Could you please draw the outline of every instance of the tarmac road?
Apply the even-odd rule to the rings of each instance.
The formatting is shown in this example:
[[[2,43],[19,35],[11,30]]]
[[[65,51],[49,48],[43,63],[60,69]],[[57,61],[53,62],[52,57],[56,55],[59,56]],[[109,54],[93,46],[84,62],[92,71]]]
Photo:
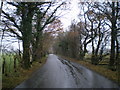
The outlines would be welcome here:
[[[53,54],[49,54],[48,58],[45,65],[33,74],[30,78],[19,85],[14,89],[19,88],[119,88],[119,86],[115,83],[102,76],[97,73],[90,70],[84,67],[79,64],[75,63],[65,60],[64,60]]]

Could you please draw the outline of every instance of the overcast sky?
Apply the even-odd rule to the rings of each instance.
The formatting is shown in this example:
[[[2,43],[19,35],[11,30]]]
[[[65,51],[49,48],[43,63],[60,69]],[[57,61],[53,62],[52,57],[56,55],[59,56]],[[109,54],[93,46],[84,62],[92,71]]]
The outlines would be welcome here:
[[[63,24],[64,29],[66,29],[71,23],[71,21],[75,19],[77,22],[78,20],[79,9],[80,10],[78,7],[78,1],[80,0],[71,0],[70,9],[71,10],[65,11],[62,12],[66,14],[65,15],[62,17],[60,19]],[[66,12],[67,12],[68,13],[66,13]]]
[[[69,4],[69,8],[70,6],[69,10],[64,10],[66,11],[62,10],[62,14],[63,14],[62,17],[59,18],[61,21],[63,25],[63,28],[66,29],[67,29],[67,28],[71,23],[72,20],[76,20],[77,22],[78,18],[79,11],[78,4],[78,0],[71,0],[71,2],[70,0],[71,4]],[[17,49],[18,47],[18,43],[12,43],[8,42],[11,43],[8,45],[14,49]],[[6,44],[6,41],[2,43],[4,44],[2,45],[7,44],[9,43],[7,42]],[[4,8],[7,6],[5,5],[2,7]],[[22,50],[22,43],[20,45]],[[58,13],[61,12],[61,11],[58,11]],[[10,6],[9,8],[11,8]]]

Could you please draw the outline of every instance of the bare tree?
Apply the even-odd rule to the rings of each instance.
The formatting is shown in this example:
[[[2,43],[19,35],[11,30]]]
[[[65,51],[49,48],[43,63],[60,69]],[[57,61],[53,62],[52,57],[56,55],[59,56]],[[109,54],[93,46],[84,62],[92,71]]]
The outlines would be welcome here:
[[[8,2],[8,4],[13,6],[16,7],[16,10],[11,14],[7,12],[3,11],[2,10],[3,16],[3,17],[7,19],[8,20],[3,20],[4,24],[6,25],[8,29],[7,30],[15,35],[16,35],[17,39],[22,40],[23,44],[23,67],[27,69],[30,67],[30,63],[31,59],[30,61],[31,53],[31,46],[32,45],[30,44],[34,42],[35,39],[35,45],[33,45],[33,47],[36,46],[36,48],[37,48],[39,44],[36,42],[39,42],[41,37],[42,31],[46,26],[47,25],[52,22],[55,18],[54,15],[55,13],[62,4],[63,6],[63,3],[59,5],[50,13],[50,12],[48,13],[49,10],[51,6],[52,2]],[[37,21],[35,21],[36,23],[35,29],[33,29],[33,19],[35,19],[35,16]],[[47,4],[48,8],[44,10],[43,11],[44,6],[47,6],[44,4]],[[34,53],[37,49],[35,49],[36,50],[32,53]],[[16,14],[16,18],[15,16]]]
[[[118,26],[117,25],[120,13],[119,10],[120,9],[119,6],[119,2],[108,2],[106,3],[101,3],[103,4],[98,3],[97,2],[95,6],[101,13],[102,14],[105,16],[106,16],[106,17],[109,21],[107,22],[108,27],[109,26],[111,30],[111,51],[109,52],[111,52],[110,56],[110,60],[109,64],[111,69],[114,70],[115,70],[114,65],[115,67],[116,58],[118,54],[117,55],[118,51],[118,48],[115,47],[118,47],[117,38],[116,40],[117,36],[118,31],[117,33],[118,28],[117,30]],[[111,23],[109,25],[108,23],[109,22]]]

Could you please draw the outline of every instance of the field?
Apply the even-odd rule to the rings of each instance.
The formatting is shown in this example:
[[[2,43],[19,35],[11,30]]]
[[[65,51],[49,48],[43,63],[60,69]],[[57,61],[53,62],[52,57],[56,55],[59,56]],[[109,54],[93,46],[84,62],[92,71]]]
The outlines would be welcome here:
[[[25,70],[21,67],[20,60],[17,58],[15,59],[16,55],[14,54],[6,54],[2,56],[2,62],[4,62],[5,61],[4,69],[4,73],[2,73],[2,88],[13,88],[15,87],[22,82],[31,76],[32,73],[34,72],[44,64],[46,60],[47,56],[40,59],[42,62],[43,63],[39,63],[39,61],[33,62],[30,69],[29,70]],[[15,63],[14,59],[15,60],[17,61]],[[2,68],[3,67],[3,63],[2,64]],[[3,68],[1,69],[3,70]]]
[[[17,74],[17,72],[18,72],[20,67],[20,62],[19,64],[20,60],[16,57],[17,55],[13,53],[11,54],[3,54],[2,57],[2,61],[1,59],[2,63],[2,70],[3,74],[7,76],[11,76],[15,74]],[[16,73],[14,73],[15,71]]]

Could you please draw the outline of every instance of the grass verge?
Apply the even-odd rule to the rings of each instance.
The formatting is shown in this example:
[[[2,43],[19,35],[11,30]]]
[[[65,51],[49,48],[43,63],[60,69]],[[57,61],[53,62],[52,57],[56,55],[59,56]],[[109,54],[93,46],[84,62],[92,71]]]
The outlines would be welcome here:
[[[47,57],[44,57],[41,59],[42,63],[39,63],[39,61],[33,62],[32,66],[29,70],[25,70],[21,68],[20,68],[18,72],[13,73],[12,75],[6,76],[2,75],[2,86],[3,90],[5,88],[14,88],[25,80],[29,78],[32,74],[44,65],[47,59]]]
[[[120,81],[117,80],[120,80],[119,74],[120,74],[118,71],[112,71],[106,67],[105,67],[98,65],[94,65],[89,62],[77,60],[72,58],[61,56],[59,56],[65,59],[70,61],[75,62],[82,65],[83,66],[84,66],[89,69],[98,73],[99,73],[99,74],[104,76],[110,80],[111,80],[119,85],[120,85]]]

